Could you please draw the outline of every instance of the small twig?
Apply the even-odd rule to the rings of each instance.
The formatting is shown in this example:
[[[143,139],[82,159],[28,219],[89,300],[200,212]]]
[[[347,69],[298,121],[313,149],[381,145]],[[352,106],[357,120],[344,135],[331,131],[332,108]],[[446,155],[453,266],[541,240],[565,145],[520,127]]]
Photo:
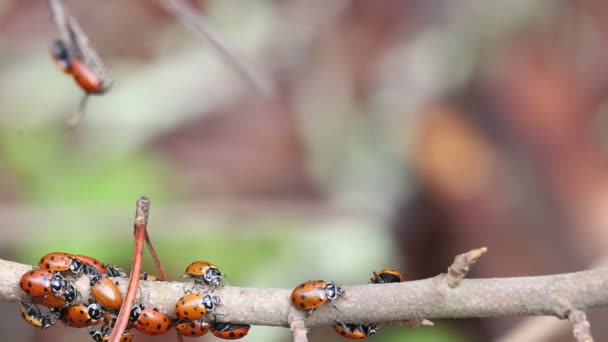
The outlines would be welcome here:
[[[298,316],[295,316],[295,315],[290,317],[290,330],[292,334],[293,338],[293,342],[307,342],[307,330],[303,320]]]
[[[128,289],[117,318],[116,325],[112,331],[110,342],[118,342],[127,325],[130,313],[136,298],[141,270],[143,252],[144,238],[148,221],[150,201],[147,197],[141,196],[137,202],[136,207],[136,212],[134,222],[134,245],[132,263],[132,267],[130,275]]]
[[[573,334],[577,342],[593,342],[593,338],[591,334],[590,325],[589,321],[587,319],[586,315],[583,311],[577,310],[572,310],[568,316],[568,320],[572,323],[573,327]]]
[[[229,46],[225,40],[212,28],[205,17],[190,6],[182,1],[178,0],[159,0],[160,5],[167,11],[171,13],[179,19],[188,28],[204,37],[207,40],[218,50],[223,57],[245,81],[247,81],[252,87],[266,96],[272,95],[272,90],[271,81],[257,73],[254,68],[244,62],[244,60],[235,54],[233,48]]]
[[[417,328],[423,326],[432,326],[435,324],[431,321],[426,319],[413,319],[406,321],[406,323],[410,328]]]
[[[484,248],[475,249],[465,253],[459,255],[455,257],[453,264],[448,268],[448,272],[446,278],[449,287],[454,288],[458,286],[468,273],[471,267],[477,260],[480,257],[487,252],[487,247],[482,247]]]

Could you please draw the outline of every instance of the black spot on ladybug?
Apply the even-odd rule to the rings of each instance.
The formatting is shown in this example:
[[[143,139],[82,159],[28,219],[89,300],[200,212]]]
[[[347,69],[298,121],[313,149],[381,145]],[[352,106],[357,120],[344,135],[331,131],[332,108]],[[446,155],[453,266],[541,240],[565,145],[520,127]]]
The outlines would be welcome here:
[[[299,288],[304,288],[305,286],[304,282],[303,284],[300,285]]]
[[[305,294],[301,294],[300,297],[303,301],[306,297],[306,295]]]
[[[45,265],[45,268],[50,268],[50,263],[47,262]]]
[[[302,308],[306,308],[305,307],[304,303],[300,303],[300,307]]]
[[[346,334],[346,332],[342,330],[341,329],[340,334],[343,336],[347,335]]]
[[[32,287],[32,285],[31,281],[28,281],[27,284],[28,287]]]
[[[161,324],[157,324],[156,329],[159,330],[163,327],[162,326]]]
[[[236,336],[234,332],[230,332],[229,335],[231,337],[235,337]]]

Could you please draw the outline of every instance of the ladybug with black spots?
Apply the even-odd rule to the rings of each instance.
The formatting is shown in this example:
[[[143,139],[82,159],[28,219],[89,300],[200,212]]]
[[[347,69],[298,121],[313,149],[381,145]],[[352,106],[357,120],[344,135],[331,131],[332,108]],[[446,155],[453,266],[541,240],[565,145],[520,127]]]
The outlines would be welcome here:
[[[371,283],[388,283],[403,282],[404,279],[401,273],[395,270],[391,269],[384,269],[382,270],[377,272],[373,271],[373,277],[370,279]]]
[[[208,294],[192,293],[188,293],[177,301],[175,306],[174,313],[179,319],[186,320],[194,320],[202,318],[217,305],[220,303],[220,299],[216,296],[212,296]]]
[[[205,335],[210,330],[211,326],[209,323],[203,321],[203,319],[200,319],[191,321],[187,320],[182,320],[178,321],[174,324],[174,328],[178,331],[178,333],[184,336],[193,337],[199,337]]]
[[[87,306],[83,305],[76,305],[70,306],[64,309],[61,316],[62,321],[68,326],[76,328],[80,328],[87,327],[95,325],[99,323],[102,316],[102,309],[100,305],[96,303],[92,303]]]
[[[139,305],[135,305],[131,311],[129,319],[135,329],[145,334],[152,335],[162,335],[167,333],[172,328],[172,321],[167,315],[159,311],[156,308],[152,309],[146,309]]]
[[[247,335],[250,329],[250,325],[243,324],[223,323],[213,323],[211,326],[211,330],[214,336],[222,339],[233,340],[242,338]]]
[[[310,280],[299,285],[292,291],[291,300],[295,308],[311,312],[315,309],[324,304],[331,301],[344,294],[343,290],[332,282],[328,282],[321,280]]]
[[[336,333],[346,338],[353,339],[363,339],[368,337],[374,334],[378,331],[378,325],[376,324],[369,325],[355,324],[349,324],[338,321],[336,321],[332,326]]]
[[[53,252],[45,255],[41,258],[38,264],[41,269],[48,270],[56,272],[70,272],[72,268],[73,255],[68,253],[62,252]]]
[[[195,261],[190,264],[186,269],[183,277],[194,278],[195,284],[203,285],[210,285],[215,287],[221,285],[222,278],[222,274],[217,266],[211,263],[204,261]]]
[[[20,280],[20,288],[26,293],[32,296],[44,296],[53,293],[61,295],[61,292],[67,284],[65,279],[60,274],[56,274],[50,270],[36,269],[27,272],[23,274]]]

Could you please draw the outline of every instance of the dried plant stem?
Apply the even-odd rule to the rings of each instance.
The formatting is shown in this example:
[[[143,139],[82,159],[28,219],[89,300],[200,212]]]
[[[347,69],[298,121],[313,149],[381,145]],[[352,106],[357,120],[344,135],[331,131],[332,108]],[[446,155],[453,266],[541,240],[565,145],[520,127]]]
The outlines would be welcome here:
[[[568,316],[569,321],[573,324],[573,334],[577,342],[593,342],[593,338],[591,335],[590,324],[584,312],[579,310],[572,310]]]

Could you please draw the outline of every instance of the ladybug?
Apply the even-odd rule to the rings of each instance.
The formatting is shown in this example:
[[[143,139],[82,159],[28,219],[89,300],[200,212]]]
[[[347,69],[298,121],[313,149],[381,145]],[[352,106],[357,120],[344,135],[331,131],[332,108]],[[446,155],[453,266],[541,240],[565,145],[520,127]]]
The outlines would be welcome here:
[[[327,302],[335,299],[339,296],[343,295],[344,291],[332,282],[328,283],[322,280],[311,280],[313,281],[308,281],[299,285],[292,291],[291,300],[294,306],[298,309],[311,311]]]
[[[177,301],[175,306],[174,313],[179,319],[188,320],[195,320],[204,317],[208,311],[212,310],[214,306],[220,304],[220,299],[216,296],[212,296],[207,294],[203,295],[199,293],[188,293]]]
[[[69,326],[76,328],[79,328],[91,326],[98,324],[102,316],[102,309],[100,305],[96,303],[93,303],[87,306],[83,305],[78,305],[70,306],[66,308],[62,315],[62,319],[68,327]]]
[[[103,308],[116,311],[120,310],[123,300],[122,295],[118,286],[118,282],[114,282],[110,279],[106,277],[98,276],[93,276],[90,281],[91,291],[91,295]]]
[[[377,272],[373,272],[373,277],[370,279],[371,283],[388,283],[403,282],[403,277],[400,272],[397,271],[392,269],[385,269]]]
[[[158,277],[154,275],[149,274],[146,272],[145,272],[140,276],[140,280],[145,281],[158,281]]]
[[[102,79],[97,75],[85,64],[83,60],[79,59],[73,59],[70,64],[69,70],[77,83],[87,94],[100,94],[104,93],[107,89],[104,85]]]
[[[194,278],[195,284],[203,285],[201,284],[216,286],[220,286],[222,274],[218,268],[214,265],[208,262],[204,261],[195,261],[188,266],[185,271],[184,277]]]
[[[201,319],[198,320],[188,321],[185,320],[176,322],[174,326],[178,333],[184,336],[195,337],[199,337],[204,335],[210,330],[211,326],[209,323],[205,322]]]
[[[23,303],[25,302],[20,302],[19,311],[22,318],[29,324],[35,327],[43,329],[47,329],[55,324],[59,316],[56,312],[50,311],[45,314],[41,313],[37,307],[33,304]]]
[[[60,70],[66,73],[70,73],[70,68],[71,58],[70,53],[68,48],[62,40],[56,40],[51,47],[51,55],[54,61]]]
[[[135,305],[131,311],[129,320],[133,323],[134,328],[145,334],[152,335],[162,335],[168,332],[172,326],[172,321],[166,314],[159,312],[157,308],[151,309],[146,309],[139,305]]]
[[[354,339],[363,339],[368,337],[376,333],[378,329],[378,324],[373,324],[368,326],[359,324],[349,324],[338,321],[331,325],[335,331],[340,335],[347,338]]]
[[[54,252],[47,254],[41,258],[38,264],[40,269],[49,270],[56,272],[67,272],[71,270],[72,266],[72,254],[61,252]]]
[[[242,338],[247,335],[251,325],[238,324],[228,323],[213,323],[211,327],[212,332],[215,336],[219,338],[233,340]]]
[[[115,267],[115,266],[110,264],[105,266],[106,270],[105,274],[110,277],[121,277],[125,278],[128,276],[127,275],[124,270],[123,270],[120,268]]]
[[[100,261],[94,258],[87,256],[79,255],[74,256],[72,261],[73,265],[72,271],[75,273],[80,273],[90,275],[95,275],[106,274],[107,270],[106,266]]]
[[[108,326],[104,326],[101,330],[98,330],[93,327],[89,327],[89,333],[95,342],[109,342],[111,333]],[[123,332],[118,342],[131,342],[134,338],[134,334],[127,332]]]
[[[56,274],[49,270],[35,269],[36,270],[29,271],[22,275],[20,282],[21,289],[26,293],[33,296],[44,296],[53,292],[56,294],[60,293],[67,281],[59,274]]]

